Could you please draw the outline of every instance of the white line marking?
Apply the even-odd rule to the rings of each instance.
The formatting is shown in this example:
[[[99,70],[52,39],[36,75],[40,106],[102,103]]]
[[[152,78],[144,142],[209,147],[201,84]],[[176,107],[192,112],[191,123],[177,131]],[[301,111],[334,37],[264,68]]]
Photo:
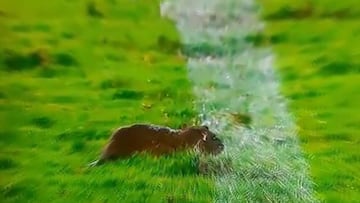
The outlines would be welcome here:
[[[161,3],[161,13],[174,20],[177,26],[189,56],[188,60],[189,76],[193,84],[203,122],[216,130],[225,141],[225,151],[224,155],[232,158],[235,170],[232,174],[216,177],[216,181],[218,192],[216,202],[317,202],[313,194],[312,183],[308,175],[308,165],[303,157],[298,143],[296,129],[293,119],[287,110],[286,101],[279,92],[279,84],[273,69],[273,54],[270,50],[255,48],[244,41],[246,35],[262,30],[264,26],[257,18],[257,6],[250,0],[171,0]],[[253,121],[251,129],[245,128],[225,116],[229,112],[247,113],[251,116]]]

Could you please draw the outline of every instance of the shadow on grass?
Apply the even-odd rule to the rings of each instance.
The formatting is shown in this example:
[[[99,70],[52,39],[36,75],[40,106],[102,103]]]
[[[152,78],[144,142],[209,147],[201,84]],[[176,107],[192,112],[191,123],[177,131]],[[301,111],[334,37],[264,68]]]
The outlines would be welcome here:
[[[134,90],[125,89],[123,90],[118,90],[114,93],[112,98],[113,100],[122,99],[129,99],[138,100],[143,98],[144,97],[144,93],[142,91],[138,91]]]
[[[13,160],[14,159],[9,158],[1,158],[0,161],[0,170],[5,170],[15,168],[19,165]]]
[[[5,66],[5,70],[10,71],[18,71],[25,70],[34,69],[38,67],[47,67],[51,65],[59,65],[64,67],[77,66],[79,65],[78,61],[69,53],[62,52],[51,54],[45,50],[40,49],[26,53],[21,53],[16,51],[10,50],[4,50],[2,54],[3,54],[3,62]]]
[[[128,86],[130,82],[130,81],[125,80],[125,79],[118,78],[115,78],[111,79],[103,80],[100,85],[100,88],[103,89],[119,88]]]
[[[73,142],[71,146],[71,151],[70,149],[71,153],[73,153],[82,152],[86,147],[86,143],[84,141],[80,140],[77,140]]]
[[[5,50],[3,54],[5,67],[7,71],[20,70],[32,69],[34,68],[42,65],[46,63],[47,58],[43,53],[39,51],[35,51],[30,53],[25,54],[21,53],[11,50]]]
[[[34,189],[34,185],[30,183],[24,182],[20,182],[16,183],[13,183],[9,184],[2,188],[1,194],[4,199],[13,200],[16,202],[16,199],[20,198],[21,199],[26,199],[30,201],[30,200],[36,196],[36,193]]]
[[[262,33],[255,33],[253,34],[248,35],[245,37],[245,41],[254,45],[254,46],[258,46],[272,44],[277,44],[287,42],[288,38],[286,34],[284,33],[280,33],[274,34],[269,36]]]
[[[326,9],[321,10],[315,7],[311,2],[308,2],[303,5],[298,7],[294,7],[289,5],[284,5],[274,12],[263,17],[267,20],[279,20],[294,19],[301,20],[299,19],[316,18],[320,18],[343,19],[355,19],[360,17],[360,13],[357,13],[350,8],[339,8],[335,10],[330,10]]]
[[[341,75],[352,73],[360,73],[360,63],[359,65],[344,61],[334,61],[322,66],[319,70],[319,74],[324,76]]]
[[[56,122],[52,118],[44,116],[40,116],[42,117],[33,118],[31,121],[32,124],[40,128],[51,128]]]
[[[160,35],[159,37],[158,35],[157,44],[158,50],[159,50],[166,53],[175,53],[180,50],[182,46],[180,42],[175,40],[168,39],[166,36],[162,35]]]
[[[162,156],[158,157],[153,156],[145,153],[136,154],[126,159],[121,159],[109,164],[123,167],[136,166],[137,170],[147,171],[151,176],[175,177],[182,176],[195,176],[199,175],[198,163],[198,159],[196,154],[188,151],[184,152],[180,152]]]
[[[101,12],[99,8],[97,6],[94,1],[91,1],[87,3],[86,8],[86,12],[88,16],[95,18],[103,18],[104,16],[103,12]]]

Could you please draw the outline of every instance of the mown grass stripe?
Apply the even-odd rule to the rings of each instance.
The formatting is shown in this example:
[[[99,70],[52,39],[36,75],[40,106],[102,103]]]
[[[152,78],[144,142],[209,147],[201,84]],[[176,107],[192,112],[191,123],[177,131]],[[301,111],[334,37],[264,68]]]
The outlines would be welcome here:
[[[218,132],[225,141],[226,147],[225,153],[219,159],[226,157],[232,157],[234,172],[221,176],[216,177],[217,193],[216,202],[317,202],[313,194],[312,183],[308,175],[308,166],[303,156],[297,140],[296,127],[292,117],[287,110],[286,99],[282,97],[278,90],[279,83],[273,68],[273,62],[274,58],[271,50],[255,48],[247,42],[246,37],[258,30],[263,29],[263,24],[257,19],[258,9],[254,2],[245,0],[200,0],[195,2],[187,0],[180,0],[176,1],[167,1],[162,3],[162,13],[176,22],[183,41],[189,47],[198,47],[185,50],[188,57],[189,76],[193,84],[195,93],[198,99],[197,103],[203,122],[208,124]],[[228,115],[247,114],[252,118],[251,128],[246,128]],[[221,47],[221,55],[218,50],[211,50],[217,47]],[[233,39],[233,43],[228,43],[228,39]]]

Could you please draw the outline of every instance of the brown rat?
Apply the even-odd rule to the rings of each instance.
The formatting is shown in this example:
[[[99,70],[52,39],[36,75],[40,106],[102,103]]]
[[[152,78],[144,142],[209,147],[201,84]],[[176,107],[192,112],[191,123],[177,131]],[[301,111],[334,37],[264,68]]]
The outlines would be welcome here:
[[[167,127],[145,124],[134,124],[134,125],[118,128],[112,135],[98,160],[91,163],[90,166],[99,165],[107,161],[128,157],[136,153],[146,152],[156,156],[168,154],[178,151],[190,149],[195,149],[203,153],[216,155],[223,151],[224,146],[221,140],[212,132],[211,132],[207,126],[194,126],[176,130]]]

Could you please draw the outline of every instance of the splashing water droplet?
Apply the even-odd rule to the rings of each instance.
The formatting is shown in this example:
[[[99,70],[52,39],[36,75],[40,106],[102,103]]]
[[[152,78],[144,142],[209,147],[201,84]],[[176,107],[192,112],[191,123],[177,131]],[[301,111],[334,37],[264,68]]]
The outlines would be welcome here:
[[[260,31],[264,28],[264,23],[259,21],[253,0],[174,0],[164,1],[161,8],[166,7],[166,15],[175,21],[184,43],[198,47],[188,59],[188,66],[189,76],[194,85],[194,92],[198,99],[197,105],[200,113],[199,117],[203,123],[209,126],[224,140],[225,146],[224,153],[216,158],[219,162],[225,164],[224,159],[231,158],[231,172],[215,177],[217,188],[216,202],[310,202],[316,202],[312,188],[312,183],[308,175],[308,166],[302,155],[297,139],[294,121],[291,115],[287,111],[285,99],[280,95],[278,90],[279,84],[273,68],[274,60],[271,50],[255,48],[250,44],[246,43],[244,39],[248,34]],[[247,128],[230,118],[229,112],[240,112],[249,114],[252,120],[251,128]],[[203,84],[227,84],[231,88],[224,88],[215,85],[209,91]]]

